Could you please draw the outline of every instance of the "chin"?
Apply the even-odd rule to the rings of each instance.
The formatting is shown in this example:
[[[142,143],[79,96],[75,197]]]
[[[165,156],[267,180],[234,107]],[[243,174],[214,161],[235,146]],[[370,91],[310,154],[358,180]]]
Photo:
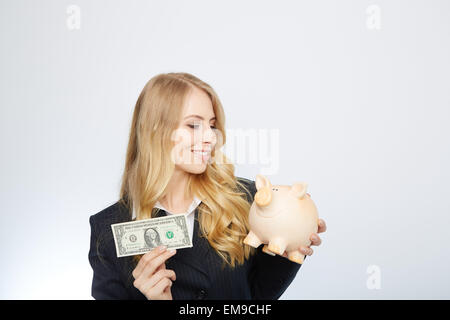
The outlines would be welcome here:
[[[196,165],[180,167],[180,169],[191,174],[201,174],[205,172],[207,167],[206,163],[201,165]]]

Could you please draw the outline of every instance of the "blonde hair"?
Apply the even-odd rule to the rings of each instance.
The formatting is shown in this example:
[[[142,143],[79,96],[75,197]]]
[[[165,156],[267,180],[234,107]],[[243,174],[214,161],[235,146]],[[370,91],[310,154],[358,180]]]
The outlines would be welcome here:
[[[171,135],[180,123],[185,98],[195,86],[207,93],[211,100],[216,119],[215,126],[220,132],[222,145],[226,143],[225,126],[225,117],[222,105],[217,95],[210,85],[188,73],[167,73],[157,75],[148,81],[138,98],[133,115],[120,194],[120,201],[136,212],[136,220],[154,218],[158,209],[153,208],[158,199],[163,196],[167,185],[172,176],[175,166],[170,157],[171,147]],[[199,224],[202,235],[229,266],[235,267],[236,263],[241,264],[253,253],[254,249],[242,243],[248,232],[248,215],[250,204],[242,195],[238,188],[248,189],[234,176],[234,166],[217,147],[211,153],[212,158],[221,159],[220,163],[214,162],[208,164],[206,170],[200,174],[190,174],[185,195],[194,195],[203,200],[198,209]],[[135,256],[135,260],[139,260],[141,256]]]

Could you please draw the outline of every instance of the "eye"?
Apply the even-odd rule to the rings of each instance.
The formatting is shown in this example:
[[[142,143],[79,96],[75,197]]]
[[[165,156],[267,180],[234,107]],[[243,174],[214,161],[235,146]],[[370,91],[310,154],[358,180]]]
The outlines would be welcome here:
[[[201,125],[193,124],[188,124],[187,126],[191,128],[192,129],[199,129],[197,128]],[[210,126],[212,130],[213,129],[217,129],[216,126]]]

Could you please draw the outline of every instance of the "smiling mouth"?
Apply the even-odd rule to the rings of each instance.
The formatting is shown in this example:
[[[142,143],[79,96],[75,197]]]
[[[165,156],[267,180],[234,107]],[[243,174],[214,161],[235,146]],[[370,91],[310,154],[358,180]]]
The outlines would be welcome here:
[[[199,158],[200,158],[205,162],[209,160],[210,156],[210,151],[203,151],[195,150],[191,150],[192,153]]]
[[[205,155],[209,155],[211,153],[208,151],[203,151],[191,150],[194,154],[203,155],[201,156]]]

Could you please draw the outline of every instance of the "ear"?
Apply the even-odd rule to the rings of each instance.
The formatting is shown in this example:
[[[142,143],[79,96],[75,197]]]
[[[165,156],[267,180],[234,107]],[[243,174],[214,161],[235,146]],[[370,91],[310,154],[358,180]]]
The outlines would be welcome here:
[[[269,188],[269,190],[272,186],[269,180],[269,179],[264,176],[260,174],[257,174],[256,177],[255,181],[256,189],[259,190],[265,187]]]
[[[302,199],[303,199],[306,194],[308,184],[304,182],[300,182],[302,183],[296,183],[292,186],[290,191],[289,192],[291,195],[301,200]]]

